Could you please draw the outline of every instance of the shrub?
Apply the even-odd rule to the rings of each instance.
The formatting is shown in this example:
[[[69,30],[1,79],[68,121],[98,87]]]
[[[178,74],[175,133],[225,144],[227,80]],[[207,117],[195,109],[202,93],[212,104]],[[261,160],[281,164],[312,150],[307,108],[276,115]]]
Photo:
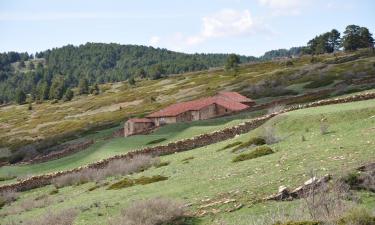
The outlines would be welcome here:
[[[274,153],[274,152],[270,147],[266,146],[259,146],[252,151],[248,153],[242,154],[239,155],[235,157],[232,161],[232,162],[236,162],[243,161],[259,157],[270,154]]]
[[[332,78],[326,77],[324,78],[323,78],[316,80],[313,81],[308,84],[307,84],[302,87],[306,89],[310,89],[317,88],[327,86],[333,83],[334,81],[334,79]]]
[[[159,175],[155,175],[157,176],[147,177],[143,176],[139,178],[133,179],[129,178],[125,178],[122,180],[118,182],[113,184],[107,188],[108,190],[125,188],[137,185],[144,185],[161,181],[167,180],[169,178],[164,176]]]
[[[165,138],[158,138],[160,139],[153,140],[145,144],[147,145],[156,144],[164,141],[168,139]]]
[[[192,156],[185,158],[180,161],[184,162],[187,162],[195,158],[193,157],[195,156]]]
[[[171,224],[169,225],[178,224],[182,224],[187,218],[185,214],[185,208],[183,204],[174,200],[162,198],[154,198],[151,199],[140,201],[134,203],[130,206],[122,211],[122,213],[120,217],[114,220],[110,221],[110,225],[154,225]]]
[[[4,191],[0,193],[0,201],[3,205],[8,204],[12,202],[17,200],[19,196],[19,193],[14,191]]]
[[[66,209],[56,213],[52,212],[48,212],[40,217],[36,218],[32,220],[27,221],[26,220],[24,224],[29,225],[69,225],[73,224],[74,221],[78,214],[77,210],[73,209]]]
[[[166,162],[161,162],[155,165],[156,168],[165,167],[163,166],[167,166],[171,163],[168,161],[164,161]]]
[[[51,195],[57,194],[59,191],[57,188],[52,189],[49,193]]]
[[[263,137],[266,143],[267,144],[269,145],[274,144],[282,140],[281,139],[281,138],[276,135],[276,132],[274,127],[272,126],[266,126],[264,129]]]
[[[267,109],[268,114],[278,113],[284,110],[285,109],[285,105],[275,105]]]
[[[0,181],[4,181],[11,180],[17,178],[17,176],[9,175],[7,176],[0,177]]]
[[[320,131],[322,135],[328,134],[329,124],[327,122],[323,121],[321,122],[320,123]]]
[[[323,223],[322,222],[312,221],[289,221],[287,222],[277,222],[273,225],[323,225]]]
[[[222,148],[217,150],[218,151],[220,151],[234,147],[243,143],[241,141],[238,141],[228,144]]]
[[[232,149],[232,152],[236,152],[242,149],[247,148],[254,145],[255,146],[263,145],[267,143],[266,142],[264,138],[260,137],[253,137],[251,138],[247,141],[243,143]]]
[[[354,208],[345,214],[342,218],[338,220],[337,224],[340,225],[371,225],[375,224],[375,217],[371,216],[371,214],[367,211],[363,209],[359,208]]]
[[[374,192],[375,190],[375,171],[369,171],[367,172],[360,172],[362,173],[356,172],[352,172],[341,178],[341,181],[350,186],[351,189],[361,190],[361,189],[370,191]]]
[[[14,164],[19,162],[23,160],[25,156],[25,154],[20,152],[16,153],[11,156],[10,155],[9,162],[10,164]]]

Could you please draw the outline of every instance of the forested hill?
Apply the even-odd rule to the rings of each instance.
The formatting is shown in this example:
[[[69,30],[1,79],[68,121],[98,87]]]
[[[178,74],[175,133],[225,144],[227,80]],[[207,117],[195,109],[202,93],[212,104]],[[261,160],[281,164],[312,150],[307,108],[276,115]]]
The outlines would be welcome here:
[[[111,82],[124,80],[132,76],[144,76],[157,79],[159,75],[167,75],[207,69],[211,67],[223,66],[227,58],[228,54],[189,54],[176,52],[165,49],[134,45],[107,44],[99,43],[86,43],[88,44],[78,46],[68,45],[61,48],[57,48],[35,54],[39,58],[45,58],[49,69],[54,73],[67,74],[71,74],[75,77],[84,76],[88,78],[90,82]],[[252,57],[240,56],[241,62],[255,61],[258,58]]]
[[[52,87],[55,80],[56,86],[63,86],[57,89],[65,90],[68,88],[76,87],[81,79],[87,80],[89,84],[112,82],[125,80],[131,77],[146,77],[155,79],[172,74],[203,70],[224,65],[229,54],[187,54],[163,49],[144,46],[96,43],[85,43],[87,44],[76,46],[70,45],[41,52],[35,54],[35,58],[25,53],[20,53],[12,52],[0,54],[0,103],[14,100],[16,93],[16,89],[21,90],[25,93],[40,92],[44,95],[52,94],[47,90],[43,90],[43,87]],[[257,61],[256,57],[239,56],[242,63],[252,61]]]

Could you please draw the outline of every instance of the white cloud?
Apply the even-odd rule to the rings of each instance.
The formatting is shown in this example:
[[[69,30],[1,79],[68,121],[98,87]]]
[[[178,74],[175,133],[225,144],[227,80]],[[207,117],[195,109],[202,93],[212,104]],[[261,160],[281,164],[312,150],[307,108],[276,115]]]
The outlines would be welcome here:
[[[149,44],[152,46],[157,46],[160,42],[160,37],[158,36],[152,36],[149,41]]]
[[[202,17],[202,28],[199,34],[188,37],[186,41],[188,45],[193,45],[198,44],[212,38],[224,37],[245,35],[249,34],[255,31],[256,25],[250,14],[249,10],[238,11],[230,9],[225,9],[218,12],[208,16]]]
[[[281,15],[290,14],[300,14],[302,9],[302,8],[306,7],[309,4],[310,0],[258,0],[259,3],[263,6],[269,7],[270,8],[274,10],[273,13],[278,15],[283,14]]]
[[[172,50],[179,51],[188,51],[191,47],[216,38],[239,37],[247,36],[260,33],[261,34],[273,34],[267,26],[258,20],[253,18],[248,10],[242,10],[224,9],[213,14],[202,17],[201,22],[201,28],[200,32],[191,35],[187,35],[180,32],[176,32],[171,34],[160,37],[158,36],[151,37],[149,43],[152,43],[154,39],[154,45],[158,45],[160,47],[165,47]],[[158,39],[154,38],[158,37]]]

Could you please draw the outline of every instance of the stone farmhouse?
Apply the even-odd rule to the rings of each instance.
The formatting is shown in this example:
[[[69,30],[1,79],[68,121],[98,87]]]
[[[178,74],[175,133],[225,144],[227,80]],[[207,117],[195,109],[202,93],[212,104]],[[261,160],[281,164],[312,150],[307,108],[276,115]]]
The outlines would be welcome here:
[[[181,122],[185,122],[208,119],[228,115],[247,109],[255,104],[254,101],[236,92],[219,92],[217,95],[186,102],[177,103],[169,106],[159,111],[150,114],[144,118],[132,118],[125,122],[124,129],[124,136],[129,136],[131,135],[145,133],[157,127],[167,124]]]

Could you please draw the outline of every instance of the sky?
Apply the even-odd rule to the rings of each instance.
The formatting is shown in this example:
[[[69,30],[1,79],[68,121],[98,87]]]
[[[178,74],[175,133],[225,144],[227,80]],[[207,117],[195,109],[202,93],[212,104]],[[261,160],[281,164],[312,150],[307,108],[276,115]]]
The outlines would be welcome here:
[[[354,24],[367,27],[373,34],[375,30],[375,0],[369,0],[0,0],[0,52],[15,51],[33,53],[56,47],[61,47],[68,44],[78,45],[91,42],[130,44],[143,45],[164,48],[176,51],[190,53],[231,53],[258,56],[269,50],[304,45],[316,35],[336,28],[342,33],[347,25]]]

